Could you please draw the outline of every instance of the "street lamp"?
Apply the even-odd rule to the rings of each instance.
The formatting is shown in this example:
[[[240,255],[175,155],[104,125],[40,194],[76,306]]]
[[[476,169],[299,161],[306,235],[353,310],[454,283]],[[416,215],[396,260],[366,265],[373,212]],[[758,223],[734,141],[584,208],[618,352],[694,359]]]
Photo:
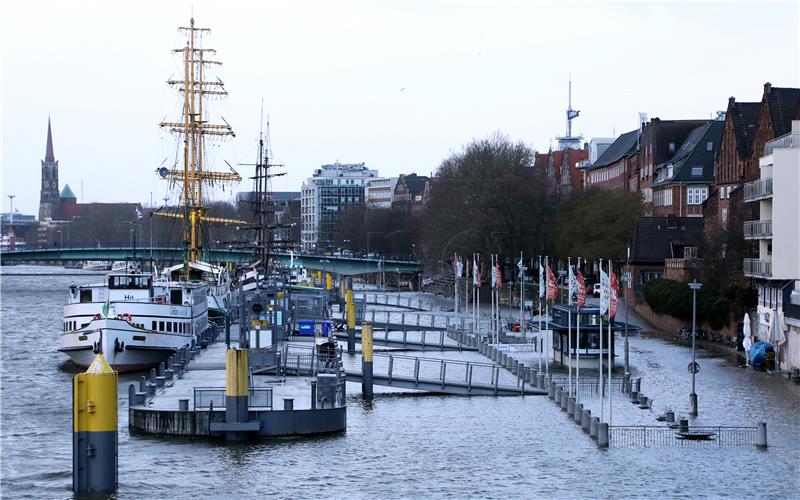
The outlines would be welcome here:
[[[690,395],[690,410],[689,412],[691,416],[698,416],[698,406],[697,395],[695,389],[695,383],[696,373],[699,368],[695,360],[696,360],[696,296],[702,285],[695,279],[689,286],[693,293],[692,304],[692,363],[688,366],[692,374],[692,391]]]

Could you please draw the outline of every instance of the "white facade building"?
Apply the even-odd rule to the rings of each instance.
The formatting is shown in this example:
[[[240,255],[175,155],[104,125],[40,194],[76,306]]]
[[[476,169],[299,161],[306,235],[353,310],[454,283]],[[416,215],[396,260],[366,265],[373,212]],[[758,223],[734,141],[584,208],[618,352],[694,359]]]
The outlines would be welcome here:
[[[745,222],[744,229],[745,239],[758,242],[759,258],[745,259],[744,272],[746,276],[757,279],[758,285],[758,310],[755,333],[763,340],[767,340],[772,321],[778,320],[784,329],[786,341],[779,350],[779,357],[783,357],[780,369],[800,368],[800,121],[792,121],[792,132],[765,144],[764,154],[759,161],[760,179],[745,185],[745,202],[759,203],[760,213],[759,220]]]
[[[387,209],[392,207],[392,203],[396,186],[398,181],[398,177],[382,178],[371,179],[367,181],[366,190],[366,203],[368,208],[380,208]]]
[[[311,251],[331,245],[336,235],[340,216],[348,206],[364,205],[367,181],[378,177],[378,171],[367,169],[364,163],[350,164],[337,163],[324,165],[314,171],[314,175],[303,183],[301,191],[301,245],[303,251]]]

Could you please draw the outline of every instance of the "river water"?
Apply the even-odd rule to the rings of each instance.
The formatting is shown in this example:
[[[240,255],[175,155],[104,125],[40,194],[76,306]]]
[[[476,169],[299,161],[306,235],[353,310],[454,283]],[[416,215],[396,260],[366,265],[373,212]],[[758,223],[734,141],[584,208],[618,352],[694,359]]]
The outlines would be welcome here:
[[[698,424],[752,425],[761,420],[768,422],[770,448],[764,452],[752,447],[599,448],[546,397],[509,398],[421,396],[375,387],[376,399],[371,406],[358,400],[359,385],[349,384],[348,431],[327,437],[267,440],[256,444],[234,446],[197,440],[156,439],[128,435],[126,401],[120,398],[119,469],[119,498],[292,497],[368,498],[373,497],[488,497],[537,498],[549,497],[790,498],[800,496],[800,389],[768,374],[752,373],[721,357],[702,357],[698,385],[701,415]],[[2,269],[2,498],[71,498],[71,379],[78,370],[56,350],[68,284],[96,281],[97,276],[49,274],[73,272],[51,268],[18,267]],[[642,380],[643,391],[656,397],[655,408],[669,406],[686,415],[690,378],[686,370],[689,350],[657,339],[632,338],[631,361]],[[614,410],[614,424],[655,423],[654,415],[637,410],[619,397]],[[120,395],[127,395],[127,386],[136,375],[120,376]],[[22,272],[43,274],[36,276],[12,276]]]

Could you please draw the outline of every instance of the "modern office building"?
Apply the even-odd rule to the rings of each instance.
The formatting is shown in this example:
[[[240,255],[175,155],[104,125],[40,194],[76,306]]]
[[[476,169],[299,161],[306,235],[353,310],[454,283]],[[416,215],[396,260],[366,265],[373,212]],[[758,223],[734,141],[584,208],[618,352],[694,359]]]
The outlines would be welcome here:
[[[364,163],[347,164],[337,163],[323,165],[315,170],[314,174],[303,183],[301,191],[301,243],[303,251],[312,251],[332,245],[336,237],[340,217],[349,206],[364,206],[367,182],[378,177],[378,171],[368,169]]]

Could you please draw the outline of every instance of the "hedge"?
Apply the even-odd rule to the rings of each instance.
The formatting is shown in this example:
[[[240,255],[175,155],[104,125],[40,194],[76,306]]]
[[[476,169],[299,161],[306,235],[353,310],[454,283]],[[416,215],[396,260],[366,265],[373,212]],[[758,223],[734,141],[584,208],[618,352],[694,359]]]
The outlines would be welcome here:
[[[644,297],[650,307],[654,312],[668,315],[688,321],[692,320],[692,291],[686,283],[665,279],[655,279],[647,282],[644,287]],[[711,287],[704,287],[697,293],[697,323],[706,322],[712,329],[720,329],[728,324],[730,316],[730,300]]]

